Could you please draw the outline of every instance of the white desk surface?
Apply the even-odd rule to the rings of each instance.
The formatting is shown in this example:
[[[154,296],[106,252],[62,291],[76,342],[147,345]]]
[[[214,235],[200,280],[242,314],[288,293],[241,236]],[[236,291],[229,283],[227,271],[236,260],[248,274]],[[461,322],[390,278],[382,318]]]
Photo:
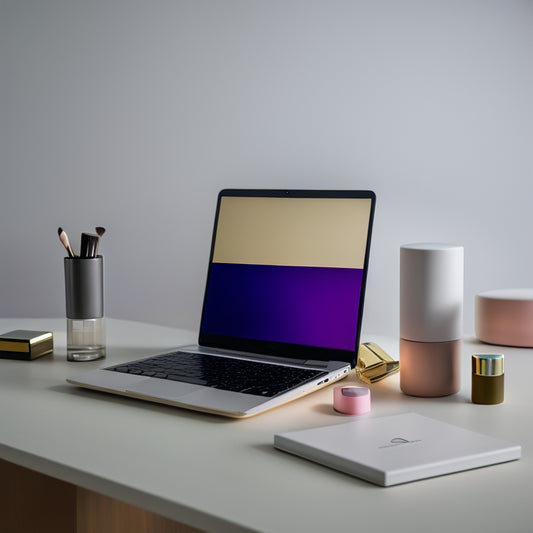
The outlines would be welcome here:
[[[0,360],[0,457],[15,463],[129,503],[195,527],[216,533],[246,531],[275,532],[374,531],[533,532],[533,454],[533,350],[488,346],[471,339],[463,343],[463,391],[451,397],[428,399],[408,397],[400,392],[398,374],[372,386],[372,417],[411,411],[521,444],[522,460],[388,488],[382,488],[273,449],[273,435],[278,432],[343,423],[352,419],[332,411],[332,386],[280,408],[250,419],[233,420],[76,388],[64,382],[66,377],[83,371],[160,352],[196,340],[193,332],[107,318],[108,359],[87,363],[71,363],[66,360],[64,319],[0,319],[0,333],[19,328],[54,331],[55,353],[30,362]],[[498,351],[505,354],[505,403],[494,406],[473,405],[470,401],[470,353]],[[376,341],[398,358],[396,341],[368,335],[363,339]],[[351,374],[343,383],[360,383]]]

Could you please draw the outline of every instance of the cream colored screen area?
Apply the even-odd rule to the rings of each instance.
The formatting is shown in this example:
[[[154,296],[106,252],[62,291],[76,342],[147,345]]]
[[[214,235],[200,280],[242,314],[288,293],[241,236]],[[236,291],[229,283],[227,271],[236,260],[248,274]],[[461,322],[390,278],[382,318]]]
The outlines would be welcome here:
[[[371,204],[371,200],[364,198],[272,198],[245,197],[222,197],[213,258],[213,262],[297,266],[311,266],[345,268],[364,268],[364,263]]]

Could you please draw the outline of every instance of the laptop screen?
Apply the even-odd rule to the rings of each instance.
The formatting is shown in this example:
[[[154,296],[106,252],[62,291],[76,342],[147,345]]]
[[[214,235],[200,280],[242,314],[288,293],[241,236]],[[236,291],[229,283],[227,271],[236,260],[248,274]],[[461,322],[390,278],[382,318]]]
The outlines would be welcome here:
[[[358,348],[375,197],[373,193],[366,191],[305,191],[225,190],[219,194],[209,269],[200,330],[200,344],[231,349],[298,358],[347,361],[354,365]]]

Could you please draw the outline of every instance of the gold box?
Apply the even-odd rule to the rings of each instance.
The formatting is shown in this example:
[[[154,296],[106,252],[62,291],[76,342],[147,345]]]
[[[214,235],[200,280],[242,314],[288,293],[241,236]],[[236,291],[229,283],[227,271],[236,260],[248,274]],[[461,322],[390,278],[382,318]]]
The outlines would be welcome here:
[[[393,359],[380,347],[376,343],[368,342],[360,345],[356,369],[357,377],[362,381],[369,384],[377,382],[399,371],[399,362]]]
[[[50,332],[26,330],[14,330],[0,336],[0,359],[32,360],[52,352],[53,350],[53,334]]]

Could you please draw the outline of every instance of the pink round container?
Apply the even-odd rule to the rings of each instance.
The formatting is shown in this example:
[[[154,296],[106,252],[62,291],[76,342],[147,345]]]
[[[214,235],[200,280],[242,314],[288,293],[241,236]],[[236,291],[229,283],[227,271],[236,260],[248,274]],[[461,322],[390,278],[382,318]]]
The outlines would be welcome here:
[[[476,312],[476,335],[479,340],[492,344],[525,347],[533,347],[533,289],[500,289],[481,293],[476,296]]]
[[[370,390],[364,387],[348,386],[338,386],[334,388],[334,409],[339,412],[351,415],[360,415],[369,412],[371,407],[370,398]]]

